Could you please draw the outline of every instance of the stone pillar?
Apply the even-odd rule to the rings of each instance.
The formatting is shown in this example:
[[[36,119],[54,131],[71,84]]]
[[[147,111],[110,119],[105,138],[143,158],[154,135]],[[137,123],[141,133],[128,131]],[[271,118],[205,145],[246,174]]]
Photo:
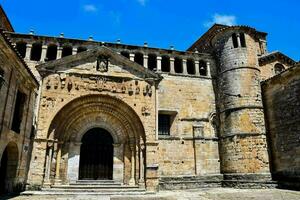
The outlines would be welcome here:
[[[41,58],[40,61],[44,62],[46,58],[47,50],[48,45],[47,47],[47,45],[43,45],[42,48]]]
[[[161,56],[157,56],[157,71],[160,72],[161,72],[161,65],[162,57]]]
[[[30,60],[32,45],[33,44],[27,44],[26,47],[26,51],[25,58],[26,60]]]
[[[195,74],[196,76],[200,76],[199,67],[199,61],[197,60],[194,61],[195,65]]]
[[[62,57],[62,50],[63,48],[59,46],[57,48],[57,59],[63,58]]]
[[[135,54],[130,53],[129,55],[130,59],[130,60],[134,62]]]
[[[57,148],[57,152],[56,163],[56,167],[55,180],[55,184],[61,184],[60,176],[60,172],[61,156],[61,144],[56,144],[58,145]]]
[[[113,180],[117,182],[123,183],[124,165],[123,156],[124,152],[124,144],[113,144],[114,149],[113,166]]]
[[[76,55],[77,53],[78,48],[77,50],[77,48],[73,48],[72,51],[72,55]]]
[[[143,55],[144,61],[143,61],[145,69],[146,68],[148,68],[148,55]]]
[[[69,146],[68,163],[68,167],[67,171],[69,183],[75,183],[79,178],[79,171],[80,151],[81,143],[79,143],[71,142]]]
[[[175,73],[175,58],[170,58],[170,73]]]
[[[182,60],[183,74],[187,75],[188,74],[187,69],[187,60],[186,59],[182,59]]]
[[[208,62],[206,63],[207,69],[206,68],[207,72],[207,76],[210,77],[211,77],[211,66],[210,62]]]
[[[131,148],[131,177],[129,181],[129,185],[133,186],[134,185],[136,184],[135,177],[135,157],[134,146],[131,146],[130,150]]]
[[[46,168],[45,172],[46,171],[44,184],[42,184],[46,187],[50,187],[51,184],[50,179],[51,168],[52,158],[53,147],[51,146],[47,147],[49,148],[48,154],[46,160],[47,158],[46,163]]]
[[[144,148],[145,150],[144,144],[141,144],[140,151],[140,157],[139,162],[140,160],[139,167],[140,165],[139,170],[140,170],[139,175],[140,173],[139,181],[139,185],[141,186],[145,186],[144,173]]]
[[[240,34],[236,34],[237,37],[238,47],[241,47]]]

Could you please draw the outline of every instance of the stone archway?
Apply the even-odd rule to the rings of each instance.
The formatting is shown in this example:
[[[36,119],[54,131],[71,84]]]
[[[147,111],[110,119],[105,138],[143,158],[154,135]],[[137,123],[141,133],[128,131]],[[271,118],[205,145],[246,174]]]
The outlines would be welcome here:
[[[132,108],[124,102],[117,98],[106,95],[86,95],[78,98],[70,102],[61,109],[56,115],[52,121],[48,133],[47,157],[46,164],[46,171],[44,183],[49,183],[51,179],[55,181],[69,183],[75,182],[80,179],[79,174],[82,140],[88,131],[95,128],[103,129],[109,132],[113,140],[113,155],[112,180],[126,184],[135,185],[137,182],[144,181],[144,174],[145,148],[143,147],[145,143],[145,132],[141,120]],[[50,172],[55,171],[54,177]]]
[[[0,194],[6,193],[13,192],[18,165],[18,149],[17,145],[13,142],[9,142],[2,154],[1,160],[0,171]]]
[[[113,177],[113,139],[109,132],[104,129],[100,128],[94,128],[85,133],[82,139],[82,143],[80,151],[79,176],[79,180],[111,180]]]

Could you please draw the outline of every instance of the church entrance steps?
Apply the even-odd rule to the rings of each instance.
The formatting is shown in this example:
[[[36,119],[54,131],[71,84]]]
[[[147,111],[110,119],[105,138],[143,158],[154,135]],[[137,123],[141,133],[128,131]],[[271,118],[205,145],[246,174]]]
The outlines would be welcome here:
[[[117,182],[112,180],[79,180],[74,183],[70,183],[70,186],[75,185],[105,185],[110,186],[108,185],[115,186],[121,186],[122,184],[121,182]]]

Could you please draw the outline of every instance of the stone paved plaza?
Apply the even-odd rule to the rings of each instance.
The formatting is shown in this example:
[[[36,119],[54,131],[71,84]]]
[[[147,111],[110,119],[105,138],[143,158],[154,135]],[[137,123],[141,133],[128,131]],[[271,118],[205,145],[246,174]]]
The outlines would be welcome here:
[[[163,191],[156,194],[151,194],[140,196],[103,196],[91,195],[61,196],[30,196],[6,197],[0,199],[25,200],[40,200],[44,199],[63,200],[86,199],[93,200],[100,199],[107,200],[132,199],[137,200],[141,199],[150,200],[161,200],[159,199],[168,200],[173,200],[177,199],[182,200],[300,200],[300,192],[298,191],[285,190],[275,189],[243,189],[221,188],[214,188],[212,189],[208,189],[177,191]]]

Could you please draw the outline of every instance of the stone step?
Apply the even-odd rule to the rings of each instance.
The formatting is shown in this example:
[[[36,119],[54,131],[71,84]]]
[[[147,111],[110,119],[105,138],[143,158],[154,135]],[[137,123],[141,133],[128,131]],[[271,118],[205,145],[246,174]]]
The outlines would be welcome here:
[[[76,195],[74,196],[81,195],[89,195],[96,196],[115,195],[113,196],[120,195],[144,195],[148,193],[144,190],[137,190],[131,191],[133,190],[127,191],[129,190],[124,191],[120,191],[118,190],[114,191],[108,190],[80,190],[76,191],[72,190],[64,190],[60,191],[58,190],[55,190],[51,191],[26,191],[21,193],[21,195],[31,196],[32,195]]]
[[[106,185],[117,186],[121,186],[122,184],[121,182],[117,182],[112,180],[91,180],[93,181],[85,180],[78,180],[80,181],[76,181],[75,183],[70,183],[70,185]]]
[[[60,190],[67,189],[72,189],[76,190],[85,189],[139,189],[139,187],[137,186],[119,185],[110,185],[104,184],[102,185],[98,184],[94,185],[82,184],[74,184],[72,185],[54,185],[50,187],[52,188],[42,188],[42,190],[51,190],[62,189]]]

